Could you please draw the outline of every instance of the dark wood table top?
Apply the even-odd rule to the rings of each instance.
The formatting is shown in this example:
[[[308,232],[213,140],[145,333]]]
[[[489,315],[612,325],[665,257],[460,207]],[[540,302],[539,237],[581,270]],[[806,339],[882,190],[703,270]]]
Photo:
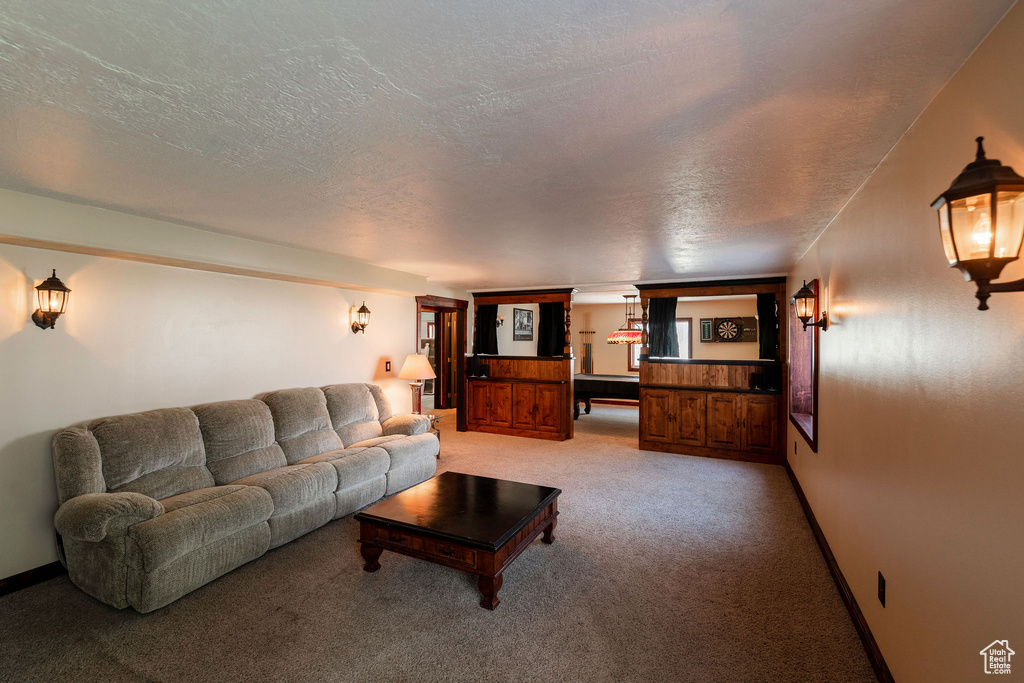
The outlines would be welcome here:
[[[356,520],[369,522],[493,551],[498,550],[561,493],[560,489],[549,487],[452,472],[446,472],[376,504],[355,515]]]

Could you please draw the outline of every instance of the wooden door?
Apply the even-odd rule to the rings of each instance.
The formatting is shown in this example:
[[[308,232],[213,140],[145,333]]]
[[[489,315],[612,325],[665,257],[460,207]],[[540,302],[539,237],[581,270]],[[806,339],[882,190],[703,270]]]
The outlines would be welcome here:
[[[489,420],[489,393],[488,388],[489,382],[477,381],[470,381],[468,384],[469,403],[468,408],[468,421],[473,424],[487,424]]]
[[[740,404],[742,400],[742,394],[720,393],[707,393],[707,437],[706,446],[730,449],[740,449],[742,445],[741,433],[739,428],[740,418]]]
[[[513,383],[512,388],[512,424],[513,428],[530,430],[535,429],[536,423],[537,385],[526,383]]]
[[[778,409],[778,399],[773,396],[766,396],[750,394],[744,395],[742,424],[743,442],[743,448],[747,451],[776,454],[778,447]]]
[[[673,410],[674,416],[673,422],[676,430],[675,439],[677,443],[696,446],[704,446],[706,442],[706,392],[674,391],[675,397]]]
[[[490,410],[489,423],[494,426],[499,426],[512,427],[512,384],[509,382],[490,382]]]
[[[640,388],[640,439],[655,442],[671,443],[674,439],[674,432],[671,421],[673,398],[673,392],[665,389],[650,389]]]
[[[564,390],[562,385],[537,384],[536,389],[536,427],[539,431],[560,432],[565,419],[571,421],[562,399]]]

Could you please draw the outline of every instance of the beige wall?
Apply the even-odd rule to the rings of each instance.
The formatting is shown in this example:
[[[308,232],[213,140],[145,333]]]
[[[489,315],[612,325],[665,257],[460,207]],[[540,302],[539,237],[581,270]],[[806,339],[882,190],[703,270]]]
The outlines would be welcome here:
[[[52,519],[57,504],[48,442],[54,432],[77,421],[134,411],[244,397],[279,388],[370,380],[382,385],[397,410],[409,411],[411,399],[408,383],[396,377],[405,355],[414,350],[415,301],[410,297],[237,276],[0,244],[0,453],[0,578],[55,561]],[[13,227],[30,234],[35,226],[44,234],[55,216],[82,227],[83,237],[102,232],[104,223],[122,231],[155,229],[157,222],[15,193],[0,192],[0,234]],[[72,290],[68,311],[53,330],[40,330],[28,318],[35,307],[33,287],[54,269]],[[332,273],[373,286],[432,289],[423,278],[407,274],[389,282],[386,269],[367,270],[335,258]],[[204,258],[203,240],[189,243],[190,230],[163,223],[165,232],[178,237],[174,249],[190,258]],[[365,300],[373,315],[365,334],[352,334],[348,310]],[[237,242],[237,264],[253,267],[273,265],[246,258],[244,253],[273,254],[243,239],[216,237]],[[288,268],[303,272],[302,253],[291,249]],[[310,254],[309,273],[326,261],[323,254]],[[393,360],[392,372],[384,373],[384,360]],[[428,293],[450,295],[459,293],[436,289]],[[144,240],[134,246],[146,250]]]
[[[580,373],[583,351],[580,330],[588,329],[597,332],[593,337],[594,372],[598,374],[627,374],[627,345],[608,345],[606,341],[608,335],[623,325],[625,318],[625,304],[575,304],[572,309],[574,353],[576,357],[573,370]],[[699,318],[730,317],[752,317],[756,315],[756,298],[714,298],[696,301],[680,300],[677,304],[677,317],[692,317],[692,339],[693,359],[725,359],[744,360],[757,359],[759,348],[757,342],[717,343],[701,343],[699,333]],[[636,307],[638,318],[641,314],[639,301]]]
[[[994,294],[989,312],[975,311],[974,286],[946,266],[931,202],[974,156],[974,136],[985,135],[988,154],[1024,172],[1024,92],[1019,69],[1024,60],[1024,6],[1017,5],[942,91],[789,275],[790,295],[804,278],[821,278],[833,326],[821,336],[819,453],[813,454],[790,425],[788,438],[799,443],[791,464],[897,681],[962,681],[983,679],[981,649],[996,639],[1006,639],[1018,653],[1024,652],[1024,446],[1024,294]],[[876,597],[877,571],[887,578],[887,605],[883,610]],[[1018,262],[1003,280],[1024,277],[1024,268]],[[1024,654],[1012,661],[1017,677],[1024,671]]]

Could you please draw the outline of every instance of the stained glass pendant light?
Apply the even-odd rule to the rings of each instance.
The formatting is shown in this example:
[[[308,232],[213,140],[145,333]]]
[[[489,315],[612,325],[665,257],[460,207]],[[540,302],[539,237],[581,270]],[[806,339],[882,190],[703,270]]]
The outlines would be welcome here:
[[[637,329],[631,329],[630,320],[635,317],[635,301],[636,295],[623,295],[627,299],[625,321],[623,325],[617,330],[611,333],[607,339],[607,344],[639,344],[642,340],[642,331]]]

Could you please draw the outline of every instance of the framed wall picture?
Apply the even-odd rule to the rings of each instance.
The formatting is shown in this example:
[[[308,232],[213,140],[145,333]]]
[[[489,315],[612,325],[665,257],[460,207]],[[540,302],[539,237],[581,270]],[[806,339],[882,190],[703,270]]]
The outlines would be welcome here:
[[[713,319],[709,318],[700,318],[700,342],[707,343],[714,341],[713,324]]]
[[[533,311],[528,309],[513,308],[513,341],[532,341],[534,337]]]

